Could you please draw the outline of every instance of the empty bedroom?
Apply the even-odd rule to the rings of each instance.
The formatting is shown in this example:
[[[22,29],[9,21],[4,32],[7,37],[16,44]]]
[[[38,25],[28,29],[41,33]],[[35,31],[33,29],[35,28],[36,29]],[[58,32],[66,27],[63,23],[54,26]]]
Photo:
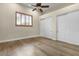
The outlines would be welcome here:
[[[79,25],[78,27],[79,23],[79,4],[77,3],[0,3],[0,56],[79,56]]]

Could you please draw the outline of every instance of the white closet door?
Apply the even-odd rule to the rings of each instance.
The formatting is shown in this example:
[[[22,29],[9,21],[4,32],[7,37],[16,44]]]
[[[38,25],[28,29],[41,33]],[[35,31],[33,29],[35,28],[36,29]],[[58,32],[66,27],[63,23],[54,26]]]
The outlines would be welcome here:
[[[52,34],[52,18],[50,17],[46,18],[45,18],[41,20],[40,21],[40,35],[45,37],[52,38],[53,37]]]
[[[73,12],[63,15],[57,17],[57,29],[58,31],[57,36],[58,40],[59,40],[67,42],[74,44],[78,44],[79,46],[79,11],[74,11],[76,12]]]

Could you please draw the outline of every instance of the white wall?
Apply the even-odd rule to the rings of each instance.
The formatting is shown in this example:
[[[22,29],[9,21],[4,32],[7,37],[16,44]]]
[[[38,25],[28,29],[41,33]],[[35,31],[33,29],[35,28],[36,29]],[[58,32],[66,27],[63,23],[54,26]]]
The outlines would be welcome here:
[[[71,5],[67,7],[65,7],[63,8],[50,13],[45,14],[40,17],[41,19],[44,18],[51,16],[52,16],[52,18],[53,22],[51,23],[53,23],[52,28],[52,29],[56,34],[56,28],[57,24],[56,26],[57,22],[56,24],[57,17],[56,19],[57,16],[62,14],[67,13],[74,11],[79,10],[79,4],[75,4]],[[76,44],[74,42],[71,44]],[[79,39],[79,38],[75,38],[78,39]],[[67,42],[70,43],[72,42]],[[77,33],[77,35],[78,35],[78,34]],[[74,40],[75,40],[75,39],[74,38]]]
[[[39,35],[39,13],[35,11],[33,13],[32,10],[29,9],[19,4],[13,4],[9,3],[11,4],[7,3],[3,3],[5,4],[1,3],[0,6],[0,41],[10,40],[13,39],[25,37],[34,36]],[[15,13],[16,11],[21,12],[28,14],[34,15],[33,16],[33,27],[16,27],[15,24]]]

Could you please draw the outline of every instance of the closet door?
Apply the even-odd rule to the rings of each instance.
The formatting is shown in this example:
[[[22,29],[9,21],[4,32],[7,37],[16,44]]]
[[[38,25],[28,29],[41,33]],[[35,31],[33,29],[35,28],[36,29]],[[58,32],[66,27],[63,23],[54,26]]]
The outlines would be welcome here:
[[[57,17],[57,39],[61,41],[68,42],[74,44],[78,44],[79,46],[79,11],[73,11],[75,12],[71,12]]]
[[[41,19],[40,22],[40,35],[44,37],[50,38],[54,37],[52,35],[52,18],[50,17],[46,17],[48,18]]]

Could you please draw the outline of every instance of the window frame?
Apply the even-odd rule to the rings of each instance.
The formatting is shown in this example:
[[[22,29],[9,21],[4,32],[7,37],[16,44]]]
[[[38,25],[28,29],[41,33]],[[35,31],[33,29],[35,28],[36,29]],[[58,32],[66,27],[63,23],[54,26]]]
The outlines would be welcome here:
[[[20,12],[15,12],[15,26],[22,27],[32,27],[33,26],[33,16],[32,15]],[[17,22],[17,13],[21,14],[21,18],[22,16],[22,14],[27,16],[31,16],[31,23],[32,25],[20,25],[22,24],[18,25]],[[21,22],[22,22],[22,21],[21,20]]]

